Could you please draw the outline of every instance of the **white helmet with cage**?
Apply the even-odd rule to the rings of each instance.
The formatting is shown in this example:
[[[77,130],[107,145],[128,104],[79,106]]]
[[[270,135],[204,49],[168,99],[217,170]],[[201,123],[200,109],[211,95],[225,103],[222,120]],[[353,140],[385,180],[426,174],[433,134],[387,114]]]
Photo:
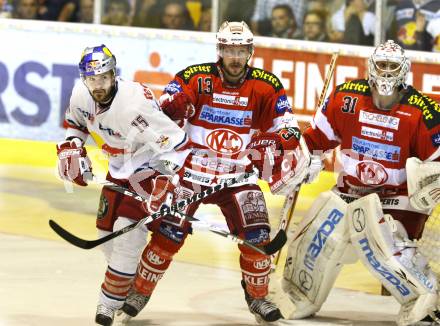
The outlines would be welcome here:
[[[405,83],[410,69],[410,62],[401,46],[397,45],[393,40],[389,40],[384,43],[377,46],[373,53],[368,60],[369,83],[371,87],[375,87],[380,95],[387,96],[391,95],[393,93],[394,89],[400,86],[406,87]]]
[[[220,58],[224,56],[223,49],[227,46],[231,46],[248,45],[249,49],[248,60],[252,55],[254,50],[253,41],[253,34],[248,26],[244,21],[238,22],[231,22],[225,21],[221,25],[217,34],[216,33],[217,47],[217,53]]]

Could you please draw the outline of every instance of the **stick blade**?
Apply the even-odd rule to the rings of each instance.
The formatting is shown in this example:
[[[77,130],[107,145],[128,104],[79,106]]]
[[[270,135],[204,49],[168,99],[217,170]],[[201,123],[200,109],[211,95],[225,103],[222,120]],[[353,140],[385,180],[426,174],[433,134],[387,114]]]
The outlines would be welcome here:
[[[287,241],[287,236],[285,231],[281,229],[276,235],[273,240],[263,247],[266,254],[268,255],[272,255],[281,249]]]
[[[55,233],[56,233],[62,238],[66,241],[75,246],[84,249],[91,249],[102,243],[98,240],[94,240],[90,241],[82,239],[74,235],[66,230],[53,220],[49,219],[49,225]]]

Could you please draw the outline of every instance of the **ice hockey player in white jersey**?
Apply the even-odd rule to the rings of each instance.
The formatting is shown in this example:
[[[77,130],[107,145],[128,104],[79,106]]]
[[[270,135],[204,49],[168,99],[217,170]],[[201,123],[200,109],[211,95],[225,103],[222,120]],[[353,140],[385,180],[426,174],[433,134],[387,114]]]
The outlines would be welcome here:
[[[340,145],[342,167],[337,184],[332,191],[324,192],[317,198],[299,226],[290,244],[283,277],[283,288],[297,308],[288,318],[299,319],[313,315],[321,308],[343,264],[352,263],[359,259],[401,305],[396,321],[399,326],[412,325],[424,319],[437,320],[439,307],[437,278],[427,264],[427,260],[418,249],[414,240],[420,238],[429,212],[440,200],[438,195],[440,168],[440,105],[405,82],[410,69],[410,62],[402,48],[391,39],[377,47],[368,60],[368,78],[347,82],[336,87],[316,113],[311,126],[303,134],[310,150],[325,152]]]
[[[87,175],[91,175],[92,167],[84,145],[89,135],[109,157],[109,168],[107,179],[149,197],[148,206],[129,198],[104,187],[101,196],[96,225],[101,236],[122,228],[137,221],[160,208],[166,197],[174,193],[174,186],[171,180],[171,175],[163,175],[152,168],[161,166],[161,155],[183,150],[189,143],[186,133],[161,112],[151,90],[142,84],[116,78],[116,58],[105,45],[86,48],[82,54],[79,66],[81,80],[74,87],[65,119],[67,130],[65,140],[57,145],[58,167],[61,178],[83,186],[87,185]],[[147,235],[147,227],[141,227],[114,239],[103,246],[108,265],[102,285],[95,320],[97,324],[109,326],[113,323],[115,311],[122,307],[135,275],[140,254],[146,243]],[[167,157],[167,166],[177,166],[178,162],[169,162]]]

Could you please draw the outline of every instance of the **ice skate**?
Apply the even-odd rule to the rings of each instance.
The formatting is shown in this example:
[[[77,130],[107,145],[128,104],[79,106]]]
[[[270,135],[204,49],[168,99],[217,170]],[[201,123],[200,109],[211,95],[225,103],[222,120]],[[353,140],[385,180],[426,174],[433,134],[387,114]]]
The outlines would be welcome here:
[[[111,326],[113,323],[115,309],[106,306],[102,304],[101,304],[97,306],[97,309],[95,319],[96,324],[106,326]]]
[[[256,321],[260,324],[272,324],[283,317],[280,311],[275,304],[265,299],[254,299],[247,293],[244,281],[241,281],[241,284],[245,293],[245,299],[248,305],[250,312],[255,315]]]
[[[139,312],[143,309],[148,302],[151,296],[145,296],[137,292],[133,291],[128,296],[125,301],[123,306],[118,312],[118,319],[124,324],[128,323],[133,317],[137,316]]]

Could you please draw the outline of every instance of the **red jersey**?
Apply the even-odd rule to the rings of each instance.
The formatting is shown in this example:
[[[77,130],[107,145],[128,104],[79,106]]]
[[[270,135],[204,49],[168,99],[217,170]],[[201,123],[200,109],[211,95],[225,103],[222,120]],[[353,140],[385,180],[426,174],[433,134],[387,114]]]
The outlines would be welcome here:
[[[411,86],[404,90],[402,99],[388,111],[378,109],[374,104],[369,85],[367,80],[355,80],[337,86],[321,108],[315,114],[312,125],[305,131],[304,136],[309,148],[314,151],[321,150],[325,151],[341,145],[341,152],[340,159],[342,167],[338,182],[338,187],[341,192],[357,195],[364,195],[376,191],[381,197],[386,196],[407,194],[405,163],[409,157],[417,157],[423,160],[438,160],[440,153],[440,107],[435,101],[420,93]]]
[[[179,72],[164,90],[168,93],[185,92],[190,98],[196,110],[194,116],[188,120],[185,129],[192,141],[209,149],[196,150],[188,157],[184,175],[185,180],[204,185],[210,185],[219,179],[232,177],[239,166],[247,165],[250,161],[242,154],[254,133],[258,131],[275,131],[285,125],[292,126],[297,126],[297,122],[293,117],[291,108],[281,82],[275,75],[264,70],[246,66],[246,73],[240,82],[235,86],[227,85],[224,81],[219,63],[206,63],[190,66]]]

